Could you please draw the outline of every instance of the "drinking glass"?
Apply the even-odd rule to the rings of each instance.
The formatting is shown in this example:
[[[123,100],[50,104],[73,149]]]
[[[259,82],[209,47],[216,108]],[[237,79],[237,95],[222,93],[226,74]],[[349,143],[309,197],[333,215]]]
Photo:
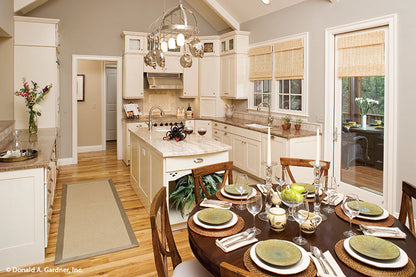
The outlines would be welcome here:
[[[255,231],[257,235],[261,233],[261,230],[255,227],[255,216],[261,211],[262,207],[262,197],[260,193],[256,193],[255,195],[251,196],[247,199],[247,205],[246,203],[247,209],[253,216],[253,226],[252,231]]]
[[[202,143],[202,137],[206,134],[207,130],[207,129],[202,127],[197,130],[199,131],[197,131],[200,136],[201,140]]]
[[[193,132],[193,127],[191,126],[186,126],[184,129],[184,131],[187,135],[189,140],[190,140],[190,136]]]
[[[332,197],[335,196],[338,185],[336,178],[333,176],[326,176],[322,177],[324,178],[323,182],[325,183],[324,190],[328,200],[331,200]],[[334,212],[334,211],[329,202],[331,201],[327,201],[327,205],[323,208],[323,211],[329,214]]]
[[[292,215],[296,222],[298,222],[299,226],[299,236],[294,238],[293,240],[296,244],[301,245],[303,245],[307,243],[306,239],[302,237],[301,226],[301,224],[308,220],[309,214],[309,204],[306,197],[304,197],[304,198],[300,204],[294,207],[293,208],[293,213]]]
[[[348,237],[355,236],[356,234],[352,229],[352,219],[357,216],[359,215],[360,211],[359,199],[357,195],[349,193],[350,194],[345,194],[344,199],[343,197],[342,209],[343,211],[349,218],[350,227],[348,231],[343,232],[344,236]],[[354,203],[352,207],[354,208],[349,207],[349,203]]]
[[[242,201],[243,193],[246,192],[248,184],[248,178],[246,174],[240,174],[236,179],[236,181],[234,185],[235,189],[240,193],[240,205],[236,206],[236,208],[240,210],[244,210],[246,209],[245,205],[242,204]]]

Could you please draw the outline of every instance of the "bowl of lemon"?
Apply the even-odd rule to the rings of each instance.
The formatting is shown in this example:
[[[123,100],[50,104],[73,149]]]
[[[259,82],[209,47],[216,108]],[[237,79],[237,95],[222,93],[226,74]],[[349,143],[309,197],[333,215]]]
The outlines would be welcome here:
[[[292,218],[293,208],[301,204],[307,194],[307,192],[304,186],[293,184],[291,185],[287,185],[285,188],[284,187],[280,193],[280,197],[283,203],[288,207],[289,207],[289,216],[288,220],[293,221],[294,221],[293,216]]]

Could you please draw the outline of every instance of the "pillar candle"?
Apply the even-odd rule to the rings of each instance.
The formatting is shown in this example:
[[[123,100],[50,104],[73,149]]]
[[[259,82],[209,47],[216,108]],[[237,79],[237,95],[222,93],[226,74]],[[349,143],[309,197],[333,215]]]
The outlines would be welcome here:
[[[271,140],[270,127],[268,127],[268,133],[267,150],[267,165],[271,166]]]
[[[316,136],[317,136],[316,153],[316,158],[315,165],[318,166],[319,166],[320,160],[320,140],[319,127],[317,130]]]

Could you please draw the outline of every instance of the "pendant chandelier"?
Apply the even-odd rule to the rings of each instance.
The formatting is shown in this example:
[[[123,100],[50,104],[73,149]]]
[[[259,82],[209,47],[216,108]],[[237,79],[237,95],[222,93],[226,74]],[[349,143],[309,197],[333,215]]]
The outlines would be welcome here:
[[[192,66],[192,56],[196,57],[203,57],[204,53],[203,45],[200,41],[198,37],[199,32],[196,18],[192,11],[182,5],[182,0],[179,0],[179,5],[164,14],[150,25],[152,30],[148,36],[148,53],[145,55],[144,60],[145,64],[156,69],[157,66],[161,67],[165,67],[165,58],[164,53],[168,51],[168,49],[174,49],[178,47],[183,47],[184,53],[180,59],[180,63],[184,68]],[[189,51],[193,55],[191,56],[188,52]]]

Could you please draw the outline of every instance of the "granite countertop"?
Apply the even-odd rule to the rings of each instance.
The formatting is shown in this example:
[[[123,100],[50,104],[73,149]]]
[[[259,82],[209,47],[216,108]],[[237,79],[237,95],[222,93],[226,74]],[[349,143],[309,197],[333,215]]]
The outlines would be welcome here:
[[[263,125],[267,125],[267,123],[260,122],[251,120],[247,120],[238,118],[234,118],[228,119],[224,117],[206,117],[182,118],[178,118],[172,115],[173,116],[166,116],[162,117],[158,116],[154,116],[151,120],[155,122],[162,121],[173,121],[173,122],[189,120],[211,120],[215,122],[226,124],[263,133],[267,133],[267,128],[261,128],[249,127],[245,124],[253,124],[255,123]],[[287,139],[301,138],[303,137],[316,136],[316,131],[302,130],[297,131],[293,129],[287,130],[284,131],[280,126],[272,126],[271,131],[271,135]],[[148,122],[148,117],[143,117],[139,119],[129,119],[125,118],[123,119],[126,123],[133,122],[131,123],[140,122]]]
[[[198,155],[208,154],[221,152],[225,151],[229,151],[233,148],[230,146],[214,140],[213,139],[203,138],[202,142],[196,134],[192,134],[189,138],[189,135],[185,140],[177,142],[173,140],[166,141],[162,139],[166,133],[166,129],[153,130],[149,132],[146,128],[134,131],[130,130],[129,131],[143,141],[150,145],[154,150],[160,153],[162,157],[176,157]]]
[[[56,138],[57,130],[54,128],[41,128],[38,132],[37,137],[37,141],[31,142],[29,140],[29,135],[28,130],[18,130],[18,139],[22,144],[22,148],[25,149],[29,148],[31,143],[34,145],[34,149],[38,151],[38,157],[28,160],[24,161],[7,163],[5,162],[0,162],[0,172],[18,170],[37,168],[48,167],[51,157],[52,152],[54,148]],[[4,152],[11,149],[12,143],[6,144],[0,144],[0,152]]]

